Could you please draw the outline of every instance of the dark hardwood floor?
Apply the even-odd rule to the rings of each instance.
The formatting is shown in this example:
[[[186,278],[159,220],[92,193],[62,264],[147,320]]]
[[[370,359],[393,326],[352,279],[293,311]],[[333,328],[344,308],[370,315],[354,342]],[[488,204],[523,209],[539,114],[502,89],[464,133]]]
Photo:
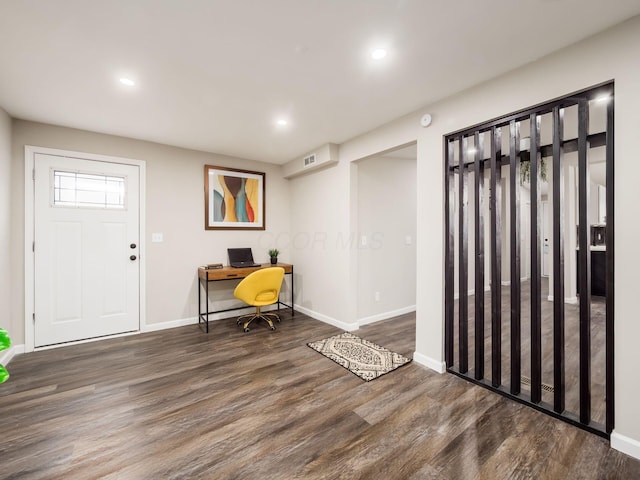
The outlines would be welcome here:
[[[606,391],[606,346],[605,339],[606,317],[606,301],[604,297],[593,296],[591,304],[591,375],[590,379],[591,403],[591,421],[598,423],[601,431],[605,431],[606,413],[605,395]],[[565,313],[565,364],[566,412],[578,416],[580,412],[579,390],[580,386],[579,369],[579,305],[566,303],[564,307]],[[548,300],[549,290],[549,280],[543,276],[541,283],[541,372],[543,385],[553,388],[554,379],[553,338],[553,302]],[[501,371],[501,385],[510,390],[511,333],[510,287],[501,286]],[[531,299],[530,281],[523,281],[521,291],[521,376],[531,379],[531,349],[530,318]],[[485,379],[492,380],[492,351],[491,292],[484,292],[484,337]],[[468,300],[468,355],[469,375],[473,378],[475,370],[475,326],[474,295],[469,295]],[[458,324],[459,301],[454,303],[454,355],[456,367],[459,365]],[[552,411],[553,407],[553,391],[542,390],[542,400]],[[521,386],[523,399],[530,400],[530,386],[524,382]]]
[[[640,462],[609,448],[607,441],[449,374],[439,375],[413,362],[368,384],[305,345],[309,342],[339,333],[339,329],[298,314],[292,319],[286,315],[275,333],[259,325],[245,335],[232,319],[213,323],[209,336],[190,326],[16,356],[9,366],[11,379],[0,387],[0,478],[7,479],[330,479],[465,479],[478,478],[587,479],[640,478]],[[409,315],[366,326],[355,334],[410,357],[415,349],[415,318]]]

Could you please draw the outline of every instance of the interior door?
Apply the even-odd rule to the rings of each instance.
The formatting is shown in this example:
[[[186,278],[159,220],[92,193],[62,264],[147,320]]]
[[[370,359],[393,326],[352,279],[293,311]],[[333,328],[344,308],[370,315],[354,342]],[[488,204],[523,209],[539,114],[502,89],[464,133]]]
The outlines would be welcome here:
[[[34,334],[37,347],[139,330],[139,306],[140,276],[138,257],[139,251],[139,168],[135,166],[42,154],[35,154],[34,200],[35,210],[34,226],[35,234],[35,315]]]

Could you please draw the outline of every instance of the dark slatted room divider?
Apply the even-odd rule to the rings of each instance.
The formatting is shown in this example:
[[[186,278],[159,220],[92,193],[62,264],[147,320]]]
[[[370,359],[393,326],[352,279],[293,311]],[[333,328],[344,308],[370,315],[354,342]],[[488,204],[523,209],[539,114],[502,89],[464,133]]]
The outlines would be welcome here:
[[[451,134],[444,138],[445,166],[445,296],[445,352],[448,371],[606,438],[614,427],[613,392],[613,300],[614,291],[613,118],[613,83],[607,83]],[[592,282],[598,282],[592,261],[595,252],[604,252],[606,293],[593,294]],[[590,170],[597,171],[606,194],[596,202],[593,191],[600,195],[602,188],[590,181]],[[593,222],[595,206],[604,204],[606,225]],[[543,241],[543,201],[549,206],[546,224],[551,226]],[[567,298],[567,283],[574,280],[574,298]],[[547,255],[550,272],[543,276],[543,255]],[[605,377],[594,381],[592,373],[596,371]]]

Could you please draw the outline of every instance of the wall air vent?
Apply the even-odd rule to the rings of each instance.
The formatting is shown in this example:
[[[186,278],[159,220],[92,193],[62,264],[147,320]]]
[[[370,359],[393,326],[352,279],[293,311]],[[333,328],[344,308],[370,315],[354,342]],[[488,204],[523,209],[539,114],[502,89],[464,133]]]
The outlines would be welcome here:
[[[304,157],[303,164],[304,168],[311,166],[316,163],[316,154],[314,153],[315,154],[311,154],[308,156]]]
[[[283,165],[282,168],[284,178],[291,178],[325,168],[338,163],[338,144],[327,143],[311,150],[312,153],[302,153]]]

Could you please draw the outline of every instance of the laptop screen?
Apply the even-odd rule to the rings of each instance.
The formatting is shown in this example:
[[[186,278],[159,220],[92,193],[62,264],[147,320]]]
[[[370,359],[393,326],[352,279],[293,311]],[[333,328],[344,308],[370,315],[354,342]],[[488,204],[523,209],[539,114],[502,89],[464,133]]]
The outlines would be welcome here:
[[[254,263],[252,252],[251,248],[228,248],[229,265],[231,264],[243,262]]]

